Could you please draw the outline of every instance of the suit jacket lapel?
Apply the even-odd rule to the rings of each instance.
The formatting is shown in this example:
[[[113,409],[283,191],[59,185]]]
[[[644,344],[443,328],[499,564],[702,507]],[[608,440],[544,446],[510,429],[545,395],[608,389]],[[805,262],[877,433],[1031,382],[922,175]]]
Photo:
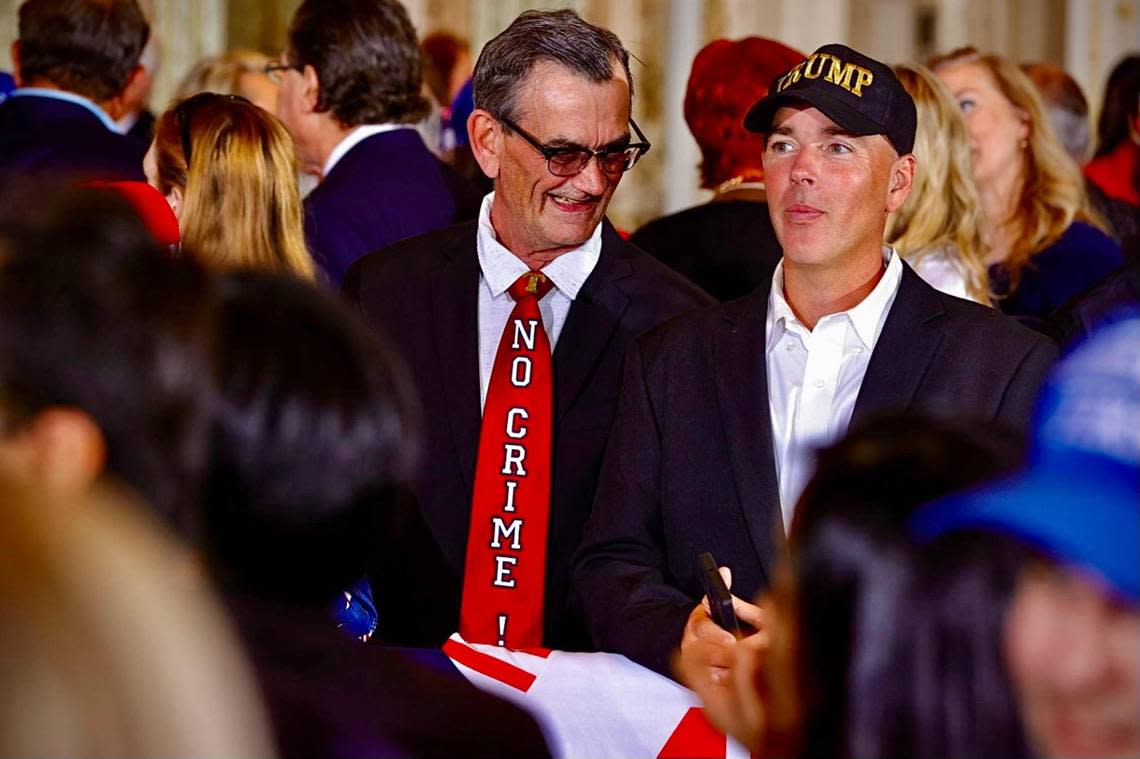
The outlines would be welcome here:
[[[757,557],[768,576],[773,576],[770,562],[783,547],[783,532],[771,432],[765,355],[768,290],[762,287],[745,298],[724,305],[724,319],[713,338],[715,386],[717,400],[739,498]]]
[[[941,318],[945,312],[933,288],[926,284],[905,262],[899,288],[873,352],[852,413],[852,425],[882,410],[905,410],[914,400],[920,382],[944,335],[945,324]]]
[[[633,273],[625,254],[627,247],[608,222],[603,222],[602,247],[599,260],[571,305],[553,354],[555,405],[555,424],[559,424],[591,375],[620,321],[630,299],[617,282]]]
[[[470,224],[470,240],[445,252],[432,282],[432,299],[437,353],[453,442],[467,493],[472,492],[481,418],[479,373],[477,292],[479,281],[479,265],[475,250],[475,224]]]

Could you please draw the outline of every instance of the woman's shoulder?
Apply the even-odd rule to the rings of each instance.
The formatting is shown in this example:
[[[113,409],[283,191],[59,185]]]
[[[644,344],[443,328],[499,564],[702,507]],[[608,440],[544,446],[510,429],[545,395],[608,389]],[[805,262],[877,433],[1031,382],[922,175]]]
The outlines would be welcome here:
[[[1119,263],[1123,261],[1119,244],[1099,228],[1085,221],[1074,221],[1062,234],[1058,239],[1041,251],[1042,254],[1053,253],[1058,254],[1078,252],[1086,259],[1092,257],[1110,259]]]

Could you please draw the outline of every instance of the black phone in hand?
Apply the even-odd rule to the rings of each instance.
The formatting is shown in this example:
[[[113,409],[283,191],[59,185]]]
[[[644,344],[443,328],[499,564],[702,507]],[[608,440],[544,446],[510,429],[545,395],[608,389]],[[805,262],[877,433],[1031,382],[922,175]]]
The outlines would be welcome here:
[[[705,594],[708,599],[711,617],[718,625],[738,638],[742,635],[740,626],[733,607],[732,597],[723,579],[718,570],[718,566],[711,553],[703,552],[698,555],[698,562],[705,589]]]

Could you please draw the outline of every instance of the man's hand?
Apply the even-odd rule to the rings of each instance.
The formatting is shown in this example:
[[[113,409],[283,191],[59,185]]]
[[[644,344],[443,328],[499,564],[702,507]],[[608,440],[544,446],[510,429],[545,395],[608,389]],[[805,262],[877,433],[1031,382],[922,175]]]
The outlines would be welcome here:
[[[752,685],[753,677],[767,643],[767,635],[763,623],[763,613],[758,607],[733,595],[733,606],[739,621],[755,628],[757,632],[738,641],[731,633],[719,627],[710,615],[707,598],[694,608],[686,624],[679,653],[674,660],[674,669],[682,682],[697,693],[704,703],[707,717],[718,729],[742,739],[754,739],[759,721],[759,705]],[[727,567],[720,567],[726,586],[731,587],[731,574]]]

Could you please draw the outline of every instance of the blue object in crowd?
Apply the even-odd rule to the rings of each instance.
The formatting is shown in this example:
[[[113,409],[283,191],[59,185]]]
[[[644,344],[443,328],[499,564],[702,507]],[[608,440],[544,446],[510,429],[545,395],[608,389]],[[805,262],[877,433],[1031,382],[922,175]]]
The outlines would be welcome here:
[[[0,70],[0,102],[3,102],[7,97],[15,88],[15,84],[14,79],[11,74]]]
[[[370,584],[367,578],[363,578],[355,583],[338,599],[334,603],[334,615],[338,628],[353,637],[366,641],[377,628],[378,614],[373,602]]]
[[[1019,537],[1061,562],[1090,569],[1102,577],[1118,595],[1134,603],[1140,601],[1140,314],[1131,311],[1128,317],[1106,326],[1058,364],[1044,387],[1038,405],[1030,463],[1024,472],[979,490],[941,500],[921,510],[912,521],[912,530],[923,539],[959,529],[982,528]]]
[[[469,141],[466,126],[468,118],[474,109],[473,94],[473,80],[469,78],[457,94],[451,104],[449,120],[455,135],[456,145],[467,145]]]

